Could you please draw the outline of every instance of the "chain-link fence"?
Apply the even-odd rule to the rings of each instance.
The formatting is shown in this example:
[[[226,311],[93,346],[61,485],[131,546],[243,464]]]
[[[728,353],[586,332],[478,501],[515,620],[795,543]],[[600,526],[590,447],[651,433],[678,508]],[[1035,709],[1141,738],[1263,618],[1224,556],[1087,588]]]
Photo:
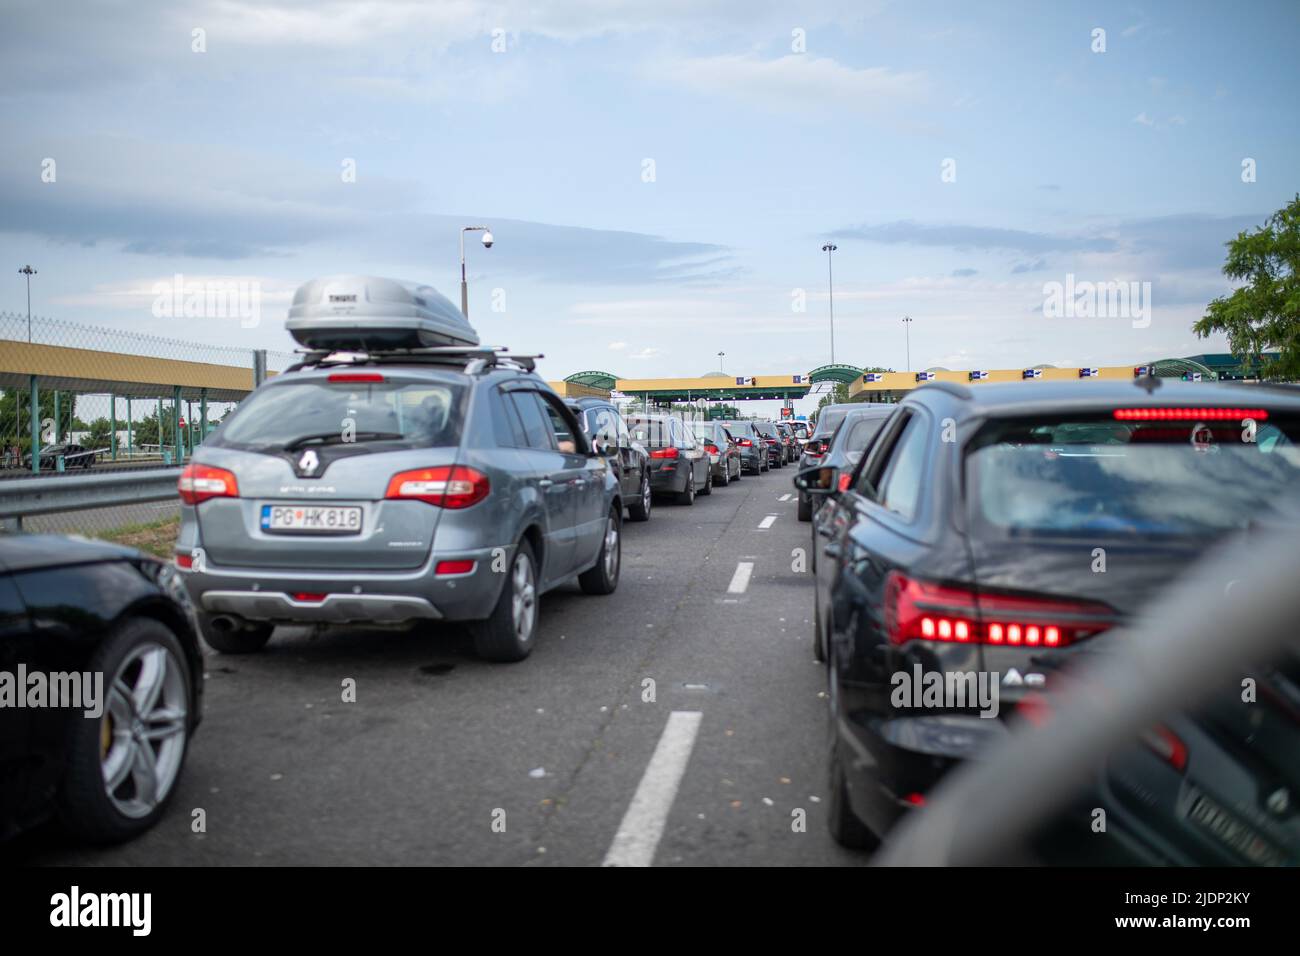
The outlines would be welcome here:
[[[294,352],[202,344],[180,339],[0,311],[0,509],[7,481],[155,469],[183,463],[263,375],[280,372],[296,360]],[[22,523],[25,531],[50,531],[112,537],[124,534],[146,539],[174,536],[176,501],[159,501],[30,516]]]
[[[24,477],[33,473],[62,473],[168,464],[182,462],[235,404],[253,387],[258,351],[196,342],[0,311],[0,477]],[[265,371],[276,373],[295,361],[293,352],[265,350]],[[33,443],[39,452],[33,462]]]

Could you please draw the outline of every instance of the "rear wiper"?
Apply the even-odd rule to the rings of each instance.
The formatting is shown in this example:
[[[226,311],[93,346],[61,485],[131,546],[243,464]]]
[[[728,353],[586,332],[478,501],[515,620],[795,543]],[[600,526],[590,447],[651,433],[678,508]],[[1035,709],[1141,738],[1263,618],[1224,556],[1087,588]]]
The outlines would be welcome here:
[[[342,431],[331,431],[333,432],[314,434],[300,437],[282,446],[286,450],[294,450],[308,444],[324,444],[345,443]],[[347,443],[404,439],[405,436],[400,433],[370,431],[355,433],[347,439]]]

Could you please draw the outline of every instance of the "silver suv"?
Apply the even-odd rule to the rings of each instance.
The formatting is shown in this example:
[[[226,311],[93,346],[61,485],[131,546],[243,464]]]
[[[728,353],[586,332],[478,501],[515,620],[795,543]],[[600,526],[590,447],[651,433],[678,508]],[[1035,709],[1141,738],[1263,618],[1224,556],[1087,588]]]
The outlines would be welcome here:
[[[206,642],[222,653],[246,653],[262,648],[276,624],[397,624],[422,620],[471,622],[477,653],[490,660],[512,661],[526,658],[535,643],[539,595],[576,577],[585,593],[613,593],[620,574],[622,502],[616,476],[586,438],[571,412],[532,370],[532,361],[477,347],[434,347],[328,355],[323,351],[258,387],[202,445],[180,478],[182,521],[176,549]]]

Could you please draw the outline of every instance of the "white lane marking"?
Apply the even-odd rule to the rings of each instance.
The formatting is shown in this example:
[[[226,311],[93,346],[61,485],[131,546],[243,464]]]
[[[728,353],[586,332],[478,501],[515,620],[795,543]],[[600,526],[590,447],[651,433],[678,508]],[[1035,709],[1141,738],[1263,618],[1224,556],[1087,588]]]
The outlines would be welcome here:
[[[747,590],[753,570],[754,566],[753,562],[739,562],[728,587],[728,593],[743,594]]]
[[[792,495],[788,493],[781,496],[778,500],[781,502],[785,502],[791,500]]]
[[[696,739],[702,718],[702,712],[672,711],[654,752],[603,861],[603,866],[651,866],[654,856]]]
[[[758,526],[759,531],[768,529],[773,525],[777,518],[777,515],[768,515],[762,520]]]

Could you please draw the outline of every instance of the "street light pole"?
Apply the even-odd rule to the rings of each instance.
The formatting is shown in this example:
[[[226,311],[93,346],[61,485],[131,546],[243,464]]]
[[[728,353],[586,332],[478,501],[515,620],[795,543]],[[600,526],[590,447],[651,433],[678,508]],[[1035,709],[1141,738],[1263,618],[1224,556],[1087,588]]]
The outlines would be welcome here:
[[[724,371],[723,364],[723,360],[725,356],[725,351],[721,351],[717,353],[720,360],[719,367],[720,372]]]
[[[835,364],[834,349],[834,326],[833,303],[833,280],[832,253],[837,250],[837,246],[828,242],[821,249],[828,254],[828,287],[830,330],[830,364]]]
[[[31,276],[37,274],[37,270],[33,269],[29,264],[18,270],[19,274],[23,274],[26,278],[27,294],[27,314],[28,336],[28,343],[31,343],[32,339],[31,312],[30,287]]]
[[[494,241],[490,227],[483,225],[462,227],[460,234],[460,260],[461,282],[461,301],[462,315],[468,320],[468,308],[465,253],[464,244],[465,232],[483,232],[482,242],[486,248],[491,248]]]
[[[905,328],[906,351],[907,359],[907,370],[911,372],[910,353],[910,324],[915,320],[905,315],[902,320]]]

